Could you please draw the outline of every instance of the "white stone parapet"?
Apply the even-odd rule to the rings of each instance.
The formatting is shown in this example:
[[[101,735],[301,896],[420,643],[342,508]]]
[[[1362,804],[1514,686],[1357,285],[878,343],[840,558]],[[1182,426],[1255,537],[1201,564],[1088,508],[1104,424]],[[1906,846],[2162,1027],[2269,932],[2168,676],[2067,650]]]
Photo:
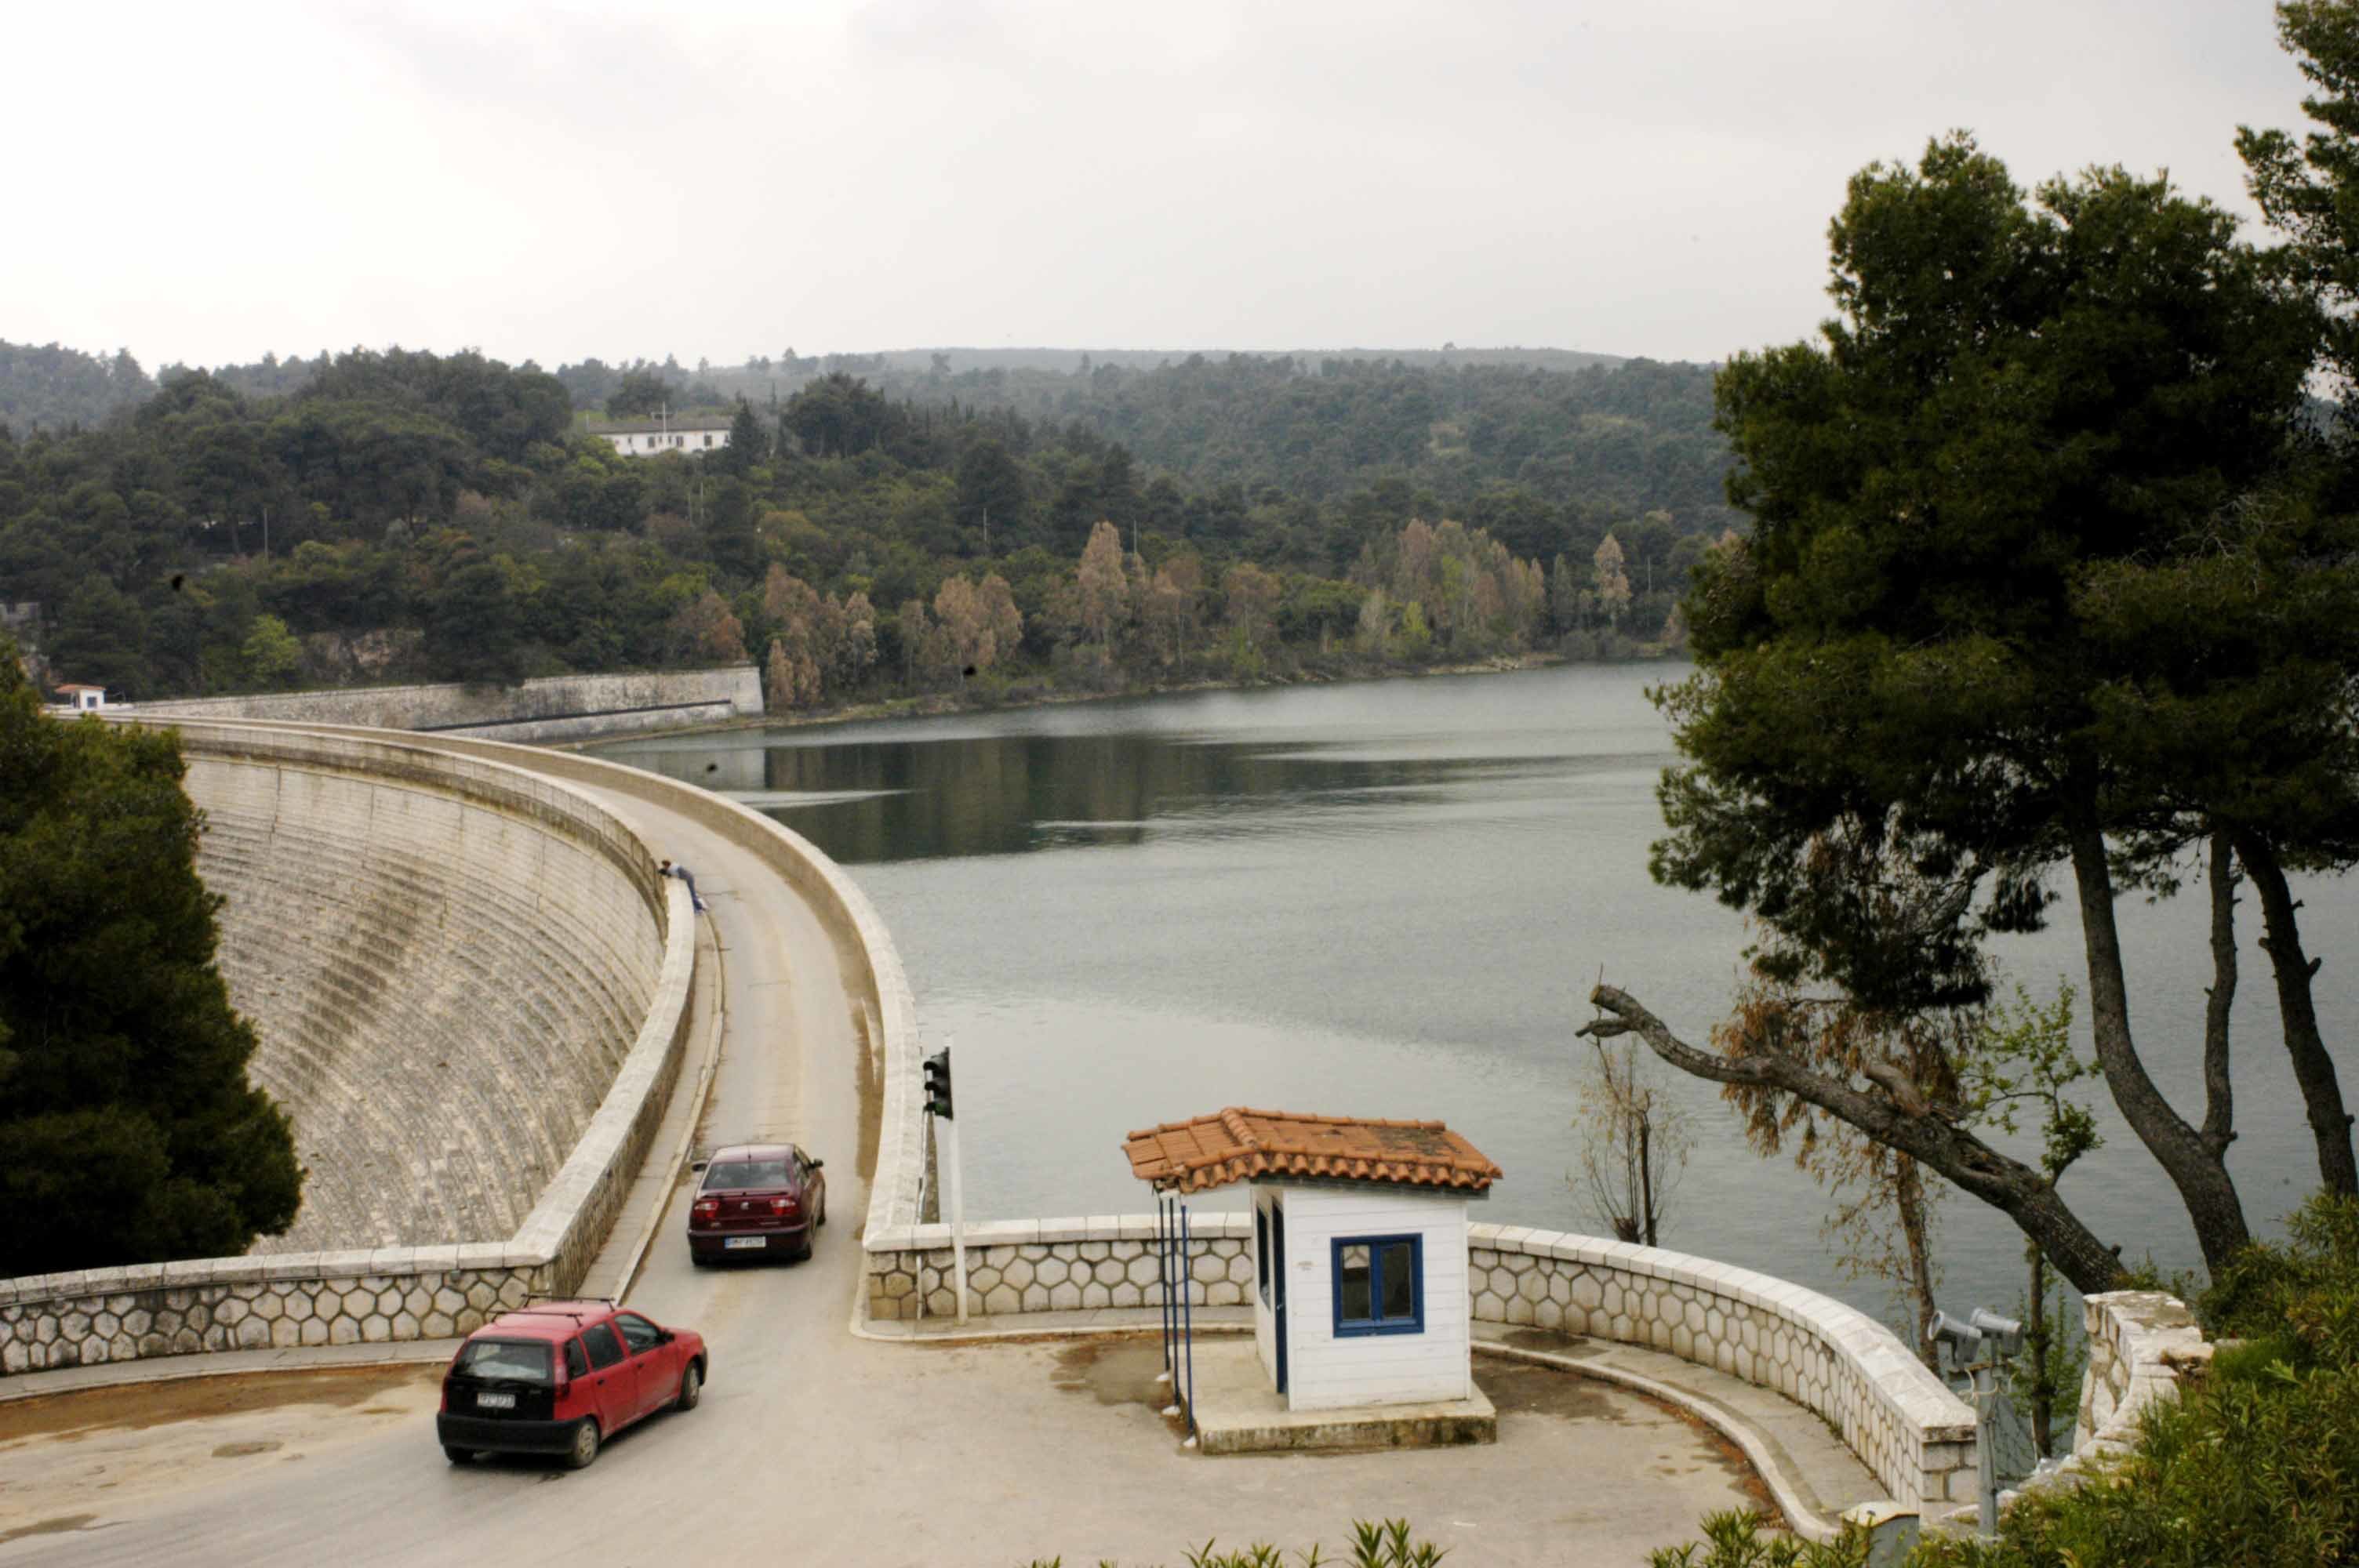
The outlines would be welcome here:
[[[694,925],[685,885],[657,875],[654,856],[625,822],[582,792],[533,773],[367,732],[180,721],[193,796],[222,814],[220,851],[200,850],[207,880],[230,881],[226,925],[280,895],[296,901],[240,941],[274,937],[278,953],[223,955],[238,1004],[269,1013],[255,1073],[330,1107],[364,1092],[383,1094],[387,1111],[345,1123],[353,1137],[382,1134],[352,1156],[401,1172],[397,1196],[460,1227],[470,1217],[504,1216],[487,1241],[402,1232],[397,1243],[179,1261],[0,1281],[0,1373],[214,1350],[443,1337],[466,1332],[527,1297],[572,1290],[603,1241],[661,1117],[680,1059],[694,973]],[[361,948],[414,916],[470,939],[473,980],[454,984],[438,959],[424,980]],[[579,1090],[588,1101],[506,1146],[479,1123],[511,1115],[536,1092],[567,1099]],[[402,1139],[436,1149],[484,1142],[485,1162],[460,1170],[410,1169],[411,1150],[376,1146]],[[314,1180],[346,1227],[372,1223],[367,1206],[340,1193],[314,1151]],[[349,953],[308,968],[299,948],[340,921]],[[342,818],[357,810],[377,833],[344,846]],[[440,976],[456,996],[386,995]],[[328,1062],[339,1039],[349,1054],[399,1053],[399,1062]],[[523,1191],[462,1195],[436,1184],[486,1181]],[[577,968],[585,955],[611,973],[587,982]],[[553,1004],[551,989],[595,993]],[[434,1040],[401,1039],[411,1027],[440,1032]],[[322,880],[297,862],[323,857]]]

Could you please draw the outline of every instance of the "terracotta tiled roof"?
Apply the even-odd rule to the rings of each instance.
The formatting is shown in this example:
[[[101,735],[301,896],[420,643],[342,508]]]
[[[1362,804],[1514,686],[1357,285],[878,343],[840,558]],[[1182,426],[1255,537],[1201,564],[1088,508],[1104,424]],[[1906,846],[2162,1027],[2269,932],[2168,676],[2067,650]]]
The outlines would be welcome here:
[[[1482,1192],[1504,1175],[1499,1167],[1440,1121],[1380,1120],[1232,1108],[1213,1115],[1130,1132],[1125,1147],[1135,1174],[1160,1188],[1194,1192],[1265,1175],[1401,1184]]]

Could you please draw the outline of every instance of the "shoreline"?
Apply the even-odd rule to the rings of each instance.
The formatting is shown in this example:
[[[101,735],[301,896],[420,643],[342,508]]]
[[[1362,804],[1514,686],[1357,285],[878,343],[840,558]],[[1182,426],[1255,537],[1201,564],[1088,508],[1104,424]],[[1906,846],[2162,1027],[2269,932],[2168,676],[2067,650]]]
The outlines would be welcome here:
[[[1042,688],[999,699],[973,699],[965,690],[939,692],[849,704],[832,708],[777,713],[601,738],[592,737],[551,743],[549,750],[581,752],[623,740],[664,740],[748,730],[863,724],[898,719],[936,718],[965,713],[990,713],[1070,704],[1119,701],[1193,693],[1484,675],[1551,667],[1578,662],[1553,652],[1531,652],[1458,664],[1362,675],[1302,674],[1292,677],[1246,680],[1206,679],[1136,686],[1112,692],[1069,692]],[[1618,663],[1666,663],[1672,655],[1658,651]]]

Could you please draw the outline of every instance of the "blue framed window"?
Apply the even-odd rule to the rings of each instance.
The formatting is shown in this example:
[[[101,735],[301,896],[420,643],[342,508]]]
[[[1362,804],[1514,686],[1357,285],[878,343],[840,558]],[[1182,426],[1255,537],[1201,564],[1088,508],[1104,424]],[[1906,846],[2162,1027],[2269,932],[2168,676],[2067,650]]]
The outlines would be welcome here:
[[[1339,1337],[1370,1335],[1421,1333],[1424,1326],[1421,1237],[1417,1235],[1334,1238],[1332,1249],[1335,1336]]]
[[[1265,1305],[1269,1303],[1271,1263],[1267,1211],[1257,1204],[1255,1208],[1255,1226],[1257,1268],[1256,1278],[1260,1297]]]

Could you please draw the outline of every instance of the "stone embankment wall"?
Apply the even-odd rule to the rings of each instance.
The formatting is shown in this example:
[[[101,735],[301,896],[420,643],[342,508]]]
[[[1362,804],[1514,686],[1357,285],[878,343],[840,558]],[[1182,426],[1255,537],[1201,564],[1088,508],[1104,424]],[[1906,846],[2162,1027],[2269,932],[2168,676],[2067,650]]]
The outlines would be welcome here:
[[[624,821],[576,789],[516,768],[374,738],[263,726],[185,724],[191,788],[225,836],[200,865],[229,884],[224,968],[266,1020],[255,1073],[344,1121],[358,1146],[318,1149],[298,1123],[325,1219],[376,1226],[382,1195],[341,1162],[379,1159],[393,1193],[442,1214],[453,1229],[421,1237],[394,1214],[401,1243],[187,1261],[0,1281],[0,1373],[224,1348],[440,1337],[472,1329],[506,1306],[574,1288],[604,1239],[663,1114],[689,1021],[695,932],[685,886],[655,875],[655,858]],[[586,1108],[577,1081],[555,1093],[576,1133],[546,1162],[557,1124],[541,1121],[508,1142],[488,1122],[539,1115],[520,1102],[566,1079],[606,1076]],[[516,883],[492,892],[437,832],[453,833]],[[338,1104],[344,1096],[384,1097],[384,1113]],[[426,944],[419,968],[388,948]],[[583,962],[613,962],[615,976],[586,976]],[[560,997],[587,985],[596,997]]]
[[[2178,1399],[2184,1381],[2207,1368],[2213,1351],[2184,1302],[2163,1292],[2113,1292],[2086,1297],[2083,1303],[2089,1357],[2082,1380],[2071,1453],[2053,1470],[1999,1496],[2003,1509],[2023,1494],[2080,1486],[2130,1451],[2141,1416],[2156,1403]],[[1973,1529],[1977,1516],[1973,1510],[1959,1510],[1940,1522],[1954,1529]]]
[[[1478,1224],[1469,1227],[1470,1290],[1475,1321],[1530,1325],[1666,1351],[1777,1391],[1823,1418],[1899,1503],[1931,1513],[1972,1499],[1977,1470],[1973,1412],[1878,1322],[1836,1301],[1784,1281],[1668,1250],[1525,1227]],[[1162,1276],[1152,1215],[987,1223],[967,1227],[970,1315],[1156,1305]],[[956,1304],[948,1226],[926,1225],[870,1231],[868,1315],[878,1320],[951,1315]],[[1197,1216],[1186,1275],[1189,1301],[1208,1307],[1243,1303],[1251,1288],[1250,1214]]]
[[[436,684],[144,702],[134,710],[142,719],[283,721],[425,731],[458,730],[471,735],[522,742],[545,742],[623,734],[763,714],[759,673],[749,665],[693,671],[538,677],[511,687]]]

